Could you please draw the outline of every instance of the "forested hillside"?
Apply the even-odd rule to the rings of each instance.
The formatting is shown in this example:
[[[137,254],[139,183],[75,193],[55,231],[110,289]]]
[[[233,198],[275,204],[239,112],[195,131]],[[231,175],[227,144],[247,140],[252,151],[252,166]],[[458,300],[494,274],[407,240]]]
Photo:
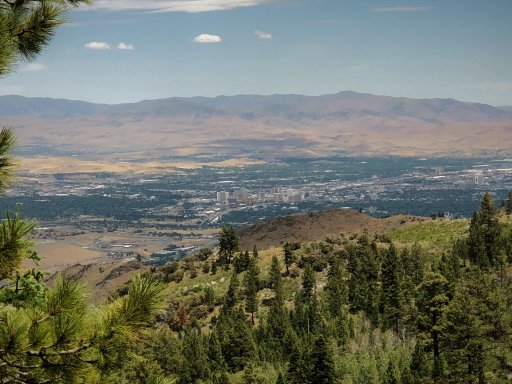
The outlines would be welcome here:
[[[447,252],[436,252],[434,247],[427,250],[419,245],[405,246],[391,242],[386,236],[355,235],[330,237],[320,242],[300,244],[286,243],[283,248],[267,251],[237,252],[237,235],[233,229],[223,228],[218,255],[204,250],[196,255],[151,271],[153,277],[170,284],[172,292],[168,309],[160,313],[156,328],[140,346],[146,359],[165,375],[181,383],[501,383],[512,380],[511,334],[512,329],[510,261],[511,257],[510,216],[498,213],[490,196],[486,194],[465,235],[454,242]],[[132,382],[146,382],[143,370],[134,363],[129,372]]]
[[[241,250],[237,231],[230,226],[222,229],[217,250],[203,249],[196,254],[160,267],[153,267],[122,288],[103,305],[92,308],[87,302],[87,289],[76,280],[58,277],[48,289],[38,268],[20,274],[15,264],[2,263],[1,273],[8,283],[1,289],[0,326],[0,377],[5,382],[48,383],[375,383],[507,383],[512,379],[511,254],[512,193],[503,208],[497,209],[489,194],[485,194],[479,210],[468,225],[456,220],[417,222],[384,234],[361,233],[332,235],[321,241],[305,243],[286,243],[281,248]],[[3,256],[18,248],[20,258],[27,257],[38,260],[21,234],[27,234],[32,226],[15,216],[3,223]]]

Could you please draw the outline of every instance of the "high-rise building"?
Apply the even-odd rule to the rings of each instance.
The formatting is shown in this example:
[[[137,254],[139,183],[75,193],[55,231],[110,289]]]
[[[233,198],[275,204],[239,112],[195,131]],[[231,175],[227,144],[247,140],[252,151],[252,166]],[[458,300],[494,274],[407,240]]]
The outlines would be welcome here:
[[[217,193],[217,203],[218,203],[222,205],[228,205],[229,203],[229,192],[224,191],[220,191],[218,192]]]
[[[249,196],[249,192],[247,189],[243,188],[238,188],[240,189],[235,189],[234,193],[233,191],[233,196],[236,200],[238,203],[242,203],[246,204],[248,202]]]

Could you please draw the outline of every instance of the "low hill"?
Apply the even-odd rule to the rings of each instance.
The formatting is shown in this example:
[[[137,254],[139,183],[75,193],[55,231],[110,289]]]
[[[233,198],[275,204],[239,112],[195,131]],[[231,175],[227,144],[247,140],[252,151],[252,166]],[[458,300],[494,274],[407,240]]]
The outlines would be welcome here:
[[[406,247],[418,243],[431,254],[440,254],[450,248],[454,241],[467,233],[468,220],[433,220],[428,217],[418,217],[410,215],[398,215],[382,219],[378,219],[351,209],[338,209],[322,212],[315,212],[281,217],[252,226],[240,232],[241,244],[242,249],[252,250],[255,244],[259,251],[259,267],[267,274],[273,254],[282,257],[282,246],[285,241],[305,244],[316,241],[321,241],[330,236],[336,237],[342,233],[347,234],[362,233],[365,229],[370,234],[382,234],[393,240],[398,247]],[[87,283],[92,293],[91,300],[96,303],[105,301],[109,295],[119,290],[136,274],[148,271],[152,268],[135,261],[125,262],[113,262],[93,264],[76,264],[65,269],[62,273]],[[208,272],[204,272],[197,261],[189,263],[186,258],[178,263],[184,270],[179,281],[171,283],[170,290],[176,295],[183,298],[188,297],[188,290],[201,291],[207,285],[214,286],[219,295],[225,294],[231,271],[219,269],[215,276]]]
[[[382,234],[393,228],[412,222],[430,222],[431,218],[406,215],[397,215],[382,219],[378,219],[351,209],[336,209],[327,211],[304,213],[280,217],[248,227],[240,232],[241,249],[252,250],[255,245],[258,249],[281,246],[286,242],[308,242],[321,240],[330,235],[338,235],[342,233],[359,233],[365,230],[372,234]]]
[[[267,269],[272,255],[281,253],[283,242],[295,242],[304,243],[323,240],[330,235],[338,235],[342,233],[360,233],[365,230],[372,234],[384,234],[393,229],[401,229],[394,232],[396,239],[401,241],[404,233],[408,234],[413,232],[417,225],[427,225],[433,221],[429,218],[406,215],[398,215],[383,219],[377,219],[363,213],[349,209],[338,209],[328,211],[299,214],[281,217],[254,225],[240,232],[241,248],[251,250],[255,246],[263,252],[261,260]],[[151,268],[136,261],[127,262],[112,262],[77,264],[67,267],[61,273],[86,283],[91,291],[91,300],[95,303],[105,301],[109,295],[115,292],[122,287],[136,274],[148,271]],[[198,278],[185,277],[185,281],[193,285],[199,282],[205,283],[211,280],[207,273],[204,277],[200,272]],[[228,278],[230,274],[219,271],[219,276]],[[223,281],[217,283],[224,286]]]

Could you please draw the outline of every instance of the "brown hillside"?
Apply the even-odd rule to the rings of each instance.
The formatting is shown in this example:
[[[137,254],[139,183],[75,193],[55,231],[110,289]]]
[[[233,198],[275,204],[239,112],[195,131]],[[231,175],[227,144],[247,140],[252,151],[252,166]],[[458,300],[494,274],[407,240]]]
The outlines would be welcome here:
[[[84,265],[78,264],[71,266],[60,272],[69,277],[80,281],[86,283],[90,290],[92,303],[98,303],[105,302],[109,295],[115,292],[121,287],[131,280],[134,275],[144,272],[149,268],[136,261],[126,262],[127,263],[117,262],[101,263]],[[53,275],[50,279],[50,284],[56,275]]]
[[[260,96],[254,95],[208,98],[173,98],[118,105],[103,105],[65,100],[0,96],[0,116],[4,124],[15,126],[23,151],[30,156],[44,154],[56,156],[78,155],[82,158],[93,160],[113,158],[153,158],[202,154],[227,154],[247,157],[276,156],[322,156],[345,152],[357,154],[432,155],[477,155],[493,153],[509,153],[512,146],[512,112],[482,104],[461,102],[450,99],[413,99],[371,95],[347,91],[329,95],[317,96],[283,95]]]
[[[266,249],[273,246],[277,247],[287,242],[304,242],[321,240],[330,235],[338,235],[342,233],[359,233],[366,230],[371,234],[381,234],[394,227],[414,221],[430,221],[430,218],[407,215],[397,215],[383,219],[377,219],[366,214],[349,209],[337,209],[328,211],[298,214],[280,217],[248,227],[240,232],[241,249],[253,250],[254,244],[259,249]]]

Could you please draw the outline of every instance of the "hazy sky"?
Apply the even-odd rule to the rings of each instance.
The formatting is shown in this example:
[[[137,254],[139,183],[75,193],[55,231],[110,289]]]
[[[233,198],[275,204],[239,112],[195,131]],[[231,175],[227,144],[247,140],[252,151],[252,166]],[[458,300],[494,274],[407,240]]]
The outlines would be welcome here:
[[[96,9],[72,11],[67,25],[58,29],[54,40],[35,63],[21,63],[16,73],[0,80],[0,94],[54,97],[113,103],[175,96],[294,93],[314,95],[350,90],[386,95],[416,97],[449,97],[498,105],[512,105],[512,0],[266,0],[96,0]]]

